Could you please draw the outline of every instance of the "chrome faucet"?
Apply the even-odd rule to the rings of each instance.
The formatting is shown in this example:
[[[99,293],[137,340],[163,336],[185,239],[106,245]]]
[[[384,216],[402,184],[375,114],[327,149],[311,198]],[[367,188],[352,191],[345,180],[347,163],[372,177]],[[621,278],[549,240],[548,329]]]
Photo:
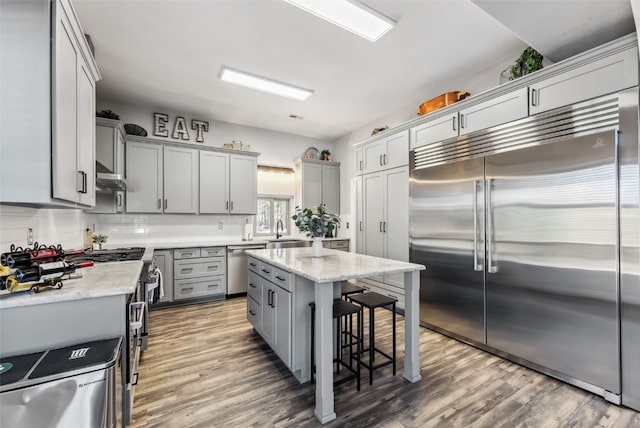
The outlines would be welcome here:
[[[280,218],[277,222],[276,227],[276,239],[279,239],[282,235],[280,232],[282,231],[283,233],[284,229],[283,223],[281,219]]]

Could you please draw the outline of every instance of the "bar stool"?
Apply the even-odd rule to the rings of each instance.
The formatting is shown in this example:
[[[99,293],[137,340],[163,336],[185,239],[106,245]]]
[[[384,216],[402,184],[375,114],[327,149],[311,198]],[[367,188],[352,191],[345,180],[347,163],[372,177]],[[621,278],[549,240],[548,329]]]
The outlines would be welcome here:
[[[358,286],[354,283],[346,280],[341,283],[341,296],[345,301],[350,301],[349,296],[353,294],[359,294],[365,292],[365,288]],[[352,313],[349,318],[348,330],[346,327],[343,333],[344,338],[343,341],[343,347],[348,346],[347,343],[350,336],[354,336],[353,332]]]
[[[369,384],[373,385],[373,371],[387,365],[392,364],[393,371],[393,375],[396,376],[396,307],[397,299],[392,298],[375,292],[369,292],[361,294],[356,294],[349,297],[351,301],[369,309],[369,347],[362,352],[369,352],[369,359],[368,363],[361,361],[358,363],[365,367],[369,370]],[[392,311],[392,356],[387,354],[375,347],[375,308],[383,307]],[[386,358],[384,362],[374,365],[375,357],[376,352]],[[364,338],[363,326],[361,322],[357,337]]]
[[[333,317],[336,321],[336,332],[335,336],[336,340],[336,358],[333,360],[336,364],[336,373],[340,373],[341,366],[350,371],[353,375],[334,381],[334,386],[338,385],[351,379],[356,378],[357,390],[360,391],[360,355],[362,352],[361,343],[354,335],[350,336],[349,344],[345,347],[349,347],[349,359],[347,365],[342,356],[344,347],[341,343],[342,331],[342,319],[348,315],[356,314],[357,320],[358,332],[362,329],[363,320],[361,316],[362,312],[362,307],[353,304],[340,299],[334,299],[333,304]],[[311,383],[314,383],[315,367],[315,302],[310,302],[311,312]],[[356,346],[355,358],[356,364],[355,370],[352,364],[354,357],[353,346]]]

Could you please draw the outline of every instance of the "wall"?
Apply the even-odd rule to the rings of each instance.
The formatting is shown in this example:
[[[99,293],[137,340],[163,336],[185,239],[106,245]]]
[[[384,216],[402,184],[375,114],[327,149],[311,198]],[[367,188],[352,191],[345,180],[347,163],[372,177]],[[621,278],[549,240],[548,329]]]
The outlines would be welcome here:
[[[176,116],[180,116],[186,119],[190,134],[190,143],[195,144],[195,131],[190,129],[191,119],[209,121],[209,131],[204,134],[204,146],[222,147],[226,143],[230,143],[234,140],[241,140],[243,144],[251,146],[251,151],[260,153],[258,160],[259,164],[289,167],[293,167],[294,160],[300,157],[307,148],[312,146],[321,150],[325,149],[333,150],[333,143],[329,141],[289,134],[214,120],[194,113],[186,112],[173,112],[163,108],[143,107],[116,101],[99,99],[96,106],[98,111],[108,109],[119,115],[123,123],[133,123],[142,126],[148,133],[148,137],[153,137],[154,124],[153,113],[157,112],[169,114],[169,122],[167,126],[170,136]],[[170,138],[166,139],[170,141],[181,141]]]
[[[371,131],[376,128],[387,125],[391,128],[416,118],[416,112],[420,103],[427,101],[430,97],[426,97],[408,104],[405,108],[392,112],[369,123],[334,141],[334,156],[341,161],[341,217],[343,221],[341,233],[343,237],[349,237],[355,241],[355,231],[351,223],[355,200],[354,195],[355,190],[354,181],[356,174],[355,156],[353,148],[354,144],[371,136]],[[465,90],[476,95],[498,86],[501,72],[510,65],[521,53],[523,47],[519,47],[513,51],[506,53],[501,61],[482,70],[460,70],[459,76],[451,76],[451,82],[463,82],[461,83],[444,83],[443,92],[458,90]],[[551,64],[545,60],[544,65]],[[345,230],[348,222],[349,228]]]
[[[75,209],[52,209],[5,205],[0,205],[0,252],[8,252],[11,244],[27,247],[27,229],[32,227],[34,240],[41,244],[52,245],[61,244],[64,249],[76,249],[84,247],[84,232],[89,224],[83,211]]]

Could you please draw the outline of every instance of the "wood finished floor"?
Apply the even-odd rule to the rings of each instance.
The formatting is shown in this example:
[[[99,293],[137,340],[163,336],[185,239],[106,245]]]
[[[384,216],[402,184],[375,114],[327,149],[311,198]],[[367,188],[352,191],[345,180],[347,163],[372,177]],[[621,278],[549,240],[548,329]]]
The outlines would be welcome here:
[[[132,427],[321,427],[314,416],[314,385],[300,384],[254,330],[246,319],[246,298],[155,311],[151,312],[150,348],[143,354],[135,400]],[[402,378],[403,360],[399,360],[397,377],[392,377],[390,365],[375,372],[373,388],[368,385],[364,370],[362,391],[356,391],[355,383],[347,383],[335,388],[335,409],[338,419],[324,426],[332,427],[640,427],[640,413],[608,403],[597,396],[423,328],[420,333],[421,381],[413,385]],[[376,335],[382,348],[390,350],[390,315],[376,312]],[[398,316],[398,356],[404,356],[404,318]]]

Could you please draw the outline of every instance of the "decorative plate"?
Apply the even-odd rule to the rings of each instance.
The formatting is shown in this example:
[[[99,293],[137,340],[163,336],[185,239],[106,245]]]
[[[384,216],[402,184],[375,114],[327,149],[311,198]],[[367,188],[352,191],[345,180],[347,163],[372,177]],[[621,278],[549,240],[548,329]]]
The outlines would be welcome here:
[[[145,137],[148,135],[146,130],[140,126],[135,124],[125,124],[124,127],[126,133],[132,135],[144,136]]]
[[[319,159],[319,157],[320,153],[318,149],[314,147],[310,147],[306,149],[306,150],[303,154],[303,158],[306,159]]]

